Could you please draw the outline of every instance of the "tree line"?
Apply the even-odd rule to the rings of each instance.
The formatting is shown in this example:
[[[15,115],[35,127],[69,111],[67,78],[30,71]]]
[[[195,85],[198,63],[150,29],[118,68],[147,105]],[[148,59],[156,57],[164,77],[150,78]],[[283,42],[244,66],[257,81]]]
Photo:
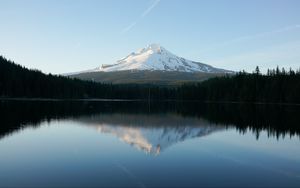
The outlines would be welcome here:
[[[166,114],[171,114],[188,118],[204,119],[213,124],[217,124],[226,128],[235,128],[242,134],[248,131],[253,132],[258,140],[262,131],[266,131],[269,136],[278,138],[288,136],[300,136],[299,117],[298,119],[299,110],[298,106],[290,105],[266,105],[244,104],[224,104],[193,102],[184,102],[164,101],[160,102],[152,101],[124,101],[120,102],[108,101],[91,102],[85,101],[58,101],[54,102],[44,101],[2,101],[0,105],[1,122],[0,139],[3,137],[26,127],[37,127],[44,121],[60,120],[65,119],[76,119],[92,117],[107,115],[122,114],[121,118],[134,115],[143,117],[145,114],[149,118]],[[154,123],[146,126],[160,126]],[[137,120],[144,127],[143,121]],[[165,118],[166,122],[171,119]]]
[[[231,75],[213,78],[197,83],[182,84],[174,87],[163,86],[152,84],[110,84],[98,83],[91,81],[87,81],[56,75],[49,74],[47,75],[37,70],[31,70],[16,64],[12,61],[0,56],[0,97],[5,98],[13,97],[28,98],[49,98],[68,99],[91,98],[114,99],[130,99],[153,100],[194,100],[205,101],[228,102],[251,102],[274,103],[300,103],[300,71],[288,70],[277,68],[273,70],[268,70],[266,75],[261,74],[258,66],[253,73],[247,73],[244,71]]]
[[[300,70],[295,71],[291,69],[287,72],[283,67],[280,71],[279,66],[275,69],[269,69],[265,75],[261,74],[257,66],[256,69],[253,73],[247,73],[244,71],[240,72],[233,76],[216,77],[197,84],[187,85],[181,86],[178,91],[183,92],[180,96],[180,98],[185,99],[189,98],[190,99],[210,101],[237,102],[250,102],[273,103],[300,103]]]

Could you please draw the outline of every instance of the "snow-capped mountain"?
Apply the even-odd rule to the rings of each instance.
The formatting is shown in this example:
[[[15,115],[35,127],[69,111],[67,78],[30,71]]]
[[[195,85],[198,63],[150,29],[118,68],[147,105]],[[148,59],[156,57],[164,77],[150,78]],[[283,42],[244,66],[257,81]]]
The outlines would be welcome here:
[[[129,55],[113,64],[104,64],[100,67],[86,71],[64,74],[67,77],[104,83],[121,84],[147,84],[170,85],[175,85],[192,82],[200,82],[213,77],[222,76],[230,74],[234,74],[234,72],[229,70],[221,69],[205,64],[185,59],[175,55],[158,44],[152,44],[144,48],[130,54]]]
[[[118,61],[114,64],[110,64],[104,65],[93,70],[90,72],[95,72],[99,71],[106,72],[124,71],[133,70],[152,70],[167,71],[190,72],[194,72],[217,73],[232,73],[232,71],[216,68],[209,65],[193,61],[188,60],[177,56],[167,50],[158,44],[152,44],[138,51],[130,54],[126,57]]]

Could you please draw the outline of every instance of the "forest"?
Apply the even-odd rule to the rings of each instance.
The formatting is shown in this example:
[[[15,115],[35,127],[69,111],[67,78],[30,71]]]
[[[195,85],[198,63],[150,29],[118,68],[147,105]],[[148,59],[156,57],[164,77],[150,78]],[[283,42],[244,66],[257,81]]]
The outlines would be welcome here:
[[[120,102],[108,101],[91,102],[87,101],[4,101],[0,103],[0,113],[2,116],[0,134],[0,139],[10,134],[26,127],[38,127],[44,121],[48,121],[66,119],[78,119],[91,116],[103,115],[122,114],[121,117],[129,115],[146,115],[151,117],[152,115],[173,114],[186,117],[204,119],[212,123],[229,128],[235,128],[242,134],[250,131],[254,133],[258,139],[262,131],[267,131],[268,136],[279,138],[287,136],[289,137],[296,136],[300,137],[299,117],[298,119],[299,110],[298,106],[290,105],[266,105],[244,104],[223,104],[194,102],[183,102],[165,101],[161,102],[151,101],[124,101]],[[154,122],[153,127],[158,126]],[[139,120],[138,122],[142,124]]]
[[[300,104],[300,71],[288,70],[277,68],[273,70],[268,70],[266,74],[262,74],[258,66],[253,73],[240,72],[233,75],[226,75],[208,79],[202,82],[180,84],[171,87],[154,84],[107,84],[90,81],[86,81],[57,75],[45,74],[38,70],[31,70],[15,63],[12,61],[0,56],[0,98],[32,98],[67,99],[88,99],[92,98],[103,99],[118,99],[141,100],[183,100],[192,101],[190,100],[217,102],[239,102],[262,103],[295,103]]]

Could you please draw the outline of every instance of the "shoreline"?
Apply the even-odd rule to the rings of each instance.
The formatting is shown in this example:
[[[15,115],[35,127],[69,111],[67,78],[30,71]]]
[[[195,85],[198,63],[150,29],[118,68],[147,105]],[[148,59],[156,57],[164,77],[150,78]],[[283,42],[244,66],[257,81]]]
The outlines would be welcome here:
[[[99,99],[95,98],[85,99],[68,99],[48,98],[14,98],[6,97],[4,98],[0,98],[0,101],[30,101],[35,102],[33,101],[40,102],[65,102],[69,101],[70,102],[74,102],[78,101],[78,102],[82,101],[91,102],[188,102],[186,103],[191,102],[203,103],[210,104],[208,103],[215,104],[246,104],[265,105],[279,105],[296,106],[300,106],[300,104],[298,103],[278,103],[254,102],[250,102],[230,101],[210,101],[190,100],[175,100],[171,99],[159,100],[133,99]]]

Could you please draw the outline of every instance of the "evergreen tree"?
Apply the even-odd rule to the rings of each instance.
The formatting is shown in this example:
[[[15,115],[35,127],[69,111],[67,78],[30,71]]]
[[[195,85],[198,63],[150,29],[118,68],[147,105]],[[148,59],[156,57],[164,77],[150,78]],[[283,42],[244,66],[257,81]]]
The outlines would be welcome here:
[[[49,74],[47,75],[37,70],[30,70],[0,56],[0,97],[43,98],[75,99],[86,98],[117,99],[131,99],[154,100],[188,100],[229,102],[254,102],[277,103],[300,103],[300,73],[299,68],[296,72],[291,69],[287,71],[284,69],[280,70],[278,65],[276,69],[269,69],[266,75],[261,74],[258,65],[254,71],[254,74],[249,74],[244,71],[238,73],[234,75],[229,75],[214,78],[198,83],[184,84],[173,87],[145,84],[128,84],[118,85],[98,83],[90,81],[85,81]]]

